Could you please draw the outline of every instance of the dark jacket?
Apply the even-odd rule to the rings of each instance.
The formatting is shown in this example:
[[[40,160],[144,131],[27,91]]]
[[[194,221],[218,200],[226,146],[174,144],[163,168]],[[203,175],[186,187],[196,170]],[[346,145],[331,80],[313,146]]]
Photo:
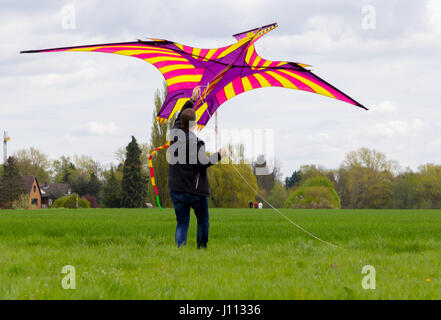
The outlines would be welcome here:
[[[206,157],[205,145],[204,141],[196,137],[194,133],[186,129],[182,129],[180,119],[180,114],[179,112],[173,128],[171,132],[171,143],[169,149],[169,170],[168,183],[170,191],[181,192],[185,192],[198,195],[208,196],[210,192],[207,173],[207,168],[219,161],[221,157],[219,153],[212,154],[210,157]],[[193,103],[189,99],[183,107],[182,110],[193,107]],[[173,159],[175,163],[172,163]]]

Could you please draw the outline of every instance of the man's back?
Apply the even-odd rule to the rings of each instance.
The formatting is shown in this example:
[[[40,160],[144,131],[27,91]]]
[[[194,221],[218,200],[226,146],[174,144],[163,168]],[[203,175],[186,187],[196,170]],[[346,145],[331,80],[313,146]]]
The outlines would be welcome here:
[[[182,192],[186,192],[198,195],[209,196],[209,186],[207,172],[208,167],[218,162],[221,157],[218,152],[209,157],[206,156],[204,141],[200,139],[190,130],[181,126],[180,115],[178,117],[171,132],[171,143],[168,150],[169,154],[169,187],[170,191]],[[181,113],[185,110],[193,107],[193,103],[189,100],[183,107]]]

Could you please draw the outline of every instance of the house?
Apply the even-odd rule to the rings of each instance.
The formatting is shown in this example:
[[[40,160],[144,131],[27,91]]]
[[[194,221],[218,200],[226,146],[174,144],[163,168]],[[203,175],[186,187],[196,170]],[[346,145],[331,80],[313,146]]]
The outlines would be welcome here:
[[[52,204],[54,200],[60,197],[66,196],[71,194],[70,186],[66,184],[56,183],[50,184],[46,183],[40,186],[38,179],[34,176],[25,176],[21,176],[22,184],[24,189],[29,196],[29,208],[32,209],[49,208]],[[0,175],[0,184],[2,178]]]
[[[29,208],[32,209],[37,209],[42,207],[42,196],[39,184],[37,178],[34,176],[22,176],[23,186],[26,191],[29,195],[30,200],[29,204]]]
[[[57,183],[53,183],[51,184],[46,183],[42,185],[41,184],[42,204],[42,208],[49,208],[52,204],[54,200],[60,197],[62,197],[67,196],[71,194],[71,191],[68,184]]]

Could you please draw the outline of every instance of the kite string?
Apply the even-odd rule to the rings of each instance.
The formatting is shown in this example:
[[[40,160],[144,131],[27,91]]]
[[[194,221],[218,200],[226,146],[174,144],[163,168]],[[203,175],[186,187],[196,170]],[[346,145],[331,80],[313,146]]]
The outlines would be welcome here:
[[[258,191],[253,188],[253,187],[240,172],[236,167],[237,166],[233,165],[232,166],[245,183],[249,186],[250,189],[254,192],[265,202],[280,215],[283,217],[296,227],[305,233],[314,238],[326,244],[336,248],[340,248],[340,247],[334,244],[329,242],[322,239],[321,239],[304,228],[291,220],[291,219],[281,212],[276,208],[268,201],[264,198],[262,196]]]

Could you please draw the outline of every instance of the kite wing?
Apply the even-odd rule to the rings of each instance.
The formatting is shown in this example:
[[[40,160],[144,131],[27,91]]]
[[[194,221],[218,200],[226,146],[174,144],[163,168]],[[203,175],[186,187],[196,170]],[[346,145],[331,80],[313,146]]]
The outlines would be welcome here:
[[[237,95],[250,90],[265,87],[281,87],[301,90],[319,94],[346,102],[356,106],[367,110],[368,109],[338,89],[308,70],[309,65],[300,63],[280,61],[272,61],[261,58],[256,52],[254,45],[256,38],[250,42],[249,47],[234,62],[230,69],[218,81],[204,91],[202,96],[195,106],[199,128],[203,128],[222,103],[223,103]],[[262,32],[262,29],[256,29],[240,34],[233,36],[239,40]]]
[[[111,53],[139,58],[150,63],[158,69],[163,75],[166,81],[167,87],[167,96],[157,116],[156,120],[164,123],[180,110],[187,100],[191,97],[193,89],[198,85],[203,85],[208,83],[217,73],[228,65],[228,60],[235,57],[231,54],[238,48],[245,44],[248,40],[244,39],[235,44],[215,49],[200,49],[164,40],[153,39],[152,41],[143,41],[90,45],[38,50],[22,51],[20,53],[54,52],[61,52],[65,51],[74,52],[94,52]]]

